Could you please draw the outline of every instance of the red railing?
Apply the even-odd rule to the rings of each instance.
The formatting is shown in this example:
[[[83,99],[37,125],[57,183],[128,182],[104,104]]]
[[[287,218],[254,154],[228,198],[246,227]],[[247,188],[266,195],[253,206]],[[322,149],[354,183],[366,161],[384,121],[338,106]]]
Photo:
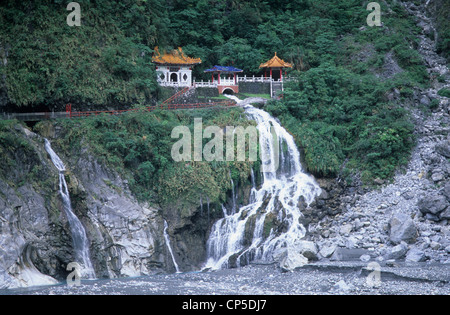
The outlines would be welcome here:
[[[184,94],[188,91],[189,91],[190,87],[187,87],[182,90],[178,92],[172,96],[168,99],[161,103],[160,106],[162,109],[164,106],[164,105],[168,104],[176,99],[180,96]]]
[[[16,119],[26,121],[38,121],[47,119],[68,118],[89,117],[104,114],[117,115],[129,112],[137,112],[141,110],[136,108],[132,109],[99,111],[84,111],[80,112],[72,111],[72,106],[68,104],[65,112],[61,112],[23,113],[18,113],[0,114],[0,119]],[[195,109],[203,108],[224,107],[229,108],[238,106],[233,100],[225,100],[219,102],[197,103],[187,103],[173,104],[167,103],[163,105],[165,106],[159,105],[146,107],[145,110],[150,112],[156,110],[172,110]]]

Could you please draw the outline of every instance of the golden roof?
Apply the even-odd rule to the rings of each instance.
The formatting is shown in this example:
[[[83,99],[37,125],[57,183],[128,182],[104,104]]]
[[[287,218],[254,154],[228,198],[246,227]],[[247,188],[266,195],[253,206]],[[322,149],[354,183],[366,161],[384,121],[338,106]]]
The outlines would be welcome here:
[[[265,63],[260,64],[260,68],[283,68],[285,67],[292,68],[292,64],[286,62],[277,56],[277,54],[275,51],[275,56],[270,60]]]
[[[169,53],[165,52],[161,55],[158,47],[155,47],[154,51],[154,55],[151,60],[155,63],[162,64],[169,64],[186,65],[190,65],[199,64],[203,61],[199,58],[191,58],[186,56],[183,52],[181,47]]]

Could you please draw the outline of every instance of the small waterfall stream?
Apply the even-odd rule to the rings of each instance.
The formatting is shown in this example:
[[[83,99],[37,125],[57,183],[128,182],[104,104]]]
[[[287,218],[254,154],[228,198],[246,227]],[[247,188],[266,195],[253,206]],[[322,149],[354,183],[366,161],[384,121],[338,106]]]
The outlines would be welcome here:
[[[224,212],[224,217],[216,222],[212,228],[207,244],[207,261],[204,268],[220,269],[229,267],[230,260],[234,260],[236,265],[254,260],[261,260],[270,261],[276,249],[293,245],[305,236],[306,230],[299,221],[302,215],[298,206],[299,201],[302,196],[308,205],[320,194],[321,190],[314,178],[303,172],[300,162],[300,154],[291,135],[268,113],[252,106],[246,106],[245,110],[247,115],[257,122],[263,172],[263,185],[258,191],[253,183],[251,203],[242,207],[235,213],[228,215]],[[275,217],[283,228],[275,232],[273,228],[265,231],[266,218],[270,215],[271,221]],[[252,183],[255,178],[252,174]]]
[[[171,245],[169,236],[167,232],[168,226],[168,224],[166,220],[164,220],[164,236],[166,243],[167,246],[172,259],[172,261],[175,267],[176,271],[176,273],[180,273],[180,270],[178,265],[175,259]]]
[[[82,269],[82,276],[89,279],[96,279],[94,268],[90,259],[89,243],[86,232],[82,224],[76,215],[73,213],[71,203],[70,196],[64,174],[65,170],[64,164],[57,154],[53,150],[49,141],[45,138],[45,148],[55,166],[59,172],[59,191],[63,201],[63,206],[71,231],[73,243],[73,247],[75,254],[76,262],[79,263]]]

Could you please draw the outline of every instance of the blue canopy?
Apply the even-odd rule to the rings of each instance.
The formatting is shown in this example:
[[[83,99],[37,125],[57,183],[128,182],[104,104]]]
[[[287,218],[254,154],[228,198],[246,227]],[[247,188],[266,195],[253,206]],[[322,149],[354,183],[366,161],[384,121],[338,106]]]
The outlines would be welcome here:
[[[205,70],[204,72],[243,72],[243,70],[242,69],[238,69],[234,67],[230,66],[229,67],[221,66],[217,66],[217,65],[213,67],[213,68]]]

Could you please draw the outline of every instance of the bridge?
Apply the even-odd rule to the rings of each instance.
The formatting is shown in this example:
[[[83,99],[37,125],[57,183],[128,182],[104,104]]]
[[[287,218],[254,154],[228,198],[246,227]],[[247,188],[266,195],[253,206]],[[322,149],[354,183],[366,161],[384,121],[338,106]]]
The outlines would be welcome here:
[[[143,110],[150,112],[157,110],[183,110],[192,109],[215,108],[230,108],[239,106],[235,102],[231,100],[226,101],[203,103],[163,103],[160,105],[146,107],[142,109],[137,108],[121,110],[91,111],[72,111],[70,104],[66,107],[66,111],[62,112],[44,112],[22,113],[6,113],[0,114],[0,119],[7,120],[16,119],[22,121],[27,121],[31,122],[35,121],[48,120],[52,119],[75,118],[89,117],[101,115],[118,115],[131,112],[138,112]]]
[[[198,103],[174,103],[178,98],[194,87],[187,87],[173,95],[159,105],[144,107],[146,108],[136,108],[121,110],[91,111],[72,111],[72,105],[67,103],[65,112],[43,112],[21,113],[0,113],[0,119],[7,120],[17,119],[18,120],[30,122],[53,119],[72,118],[88,117],[100,115],[118,115],[130,112],[136,112],[144,110],[149,112],[157,110],[180,110],[195,109],[212,108],[216,107],[221,108],[230,108],[239,106],[234,100],[228,100],[216,102]]]

